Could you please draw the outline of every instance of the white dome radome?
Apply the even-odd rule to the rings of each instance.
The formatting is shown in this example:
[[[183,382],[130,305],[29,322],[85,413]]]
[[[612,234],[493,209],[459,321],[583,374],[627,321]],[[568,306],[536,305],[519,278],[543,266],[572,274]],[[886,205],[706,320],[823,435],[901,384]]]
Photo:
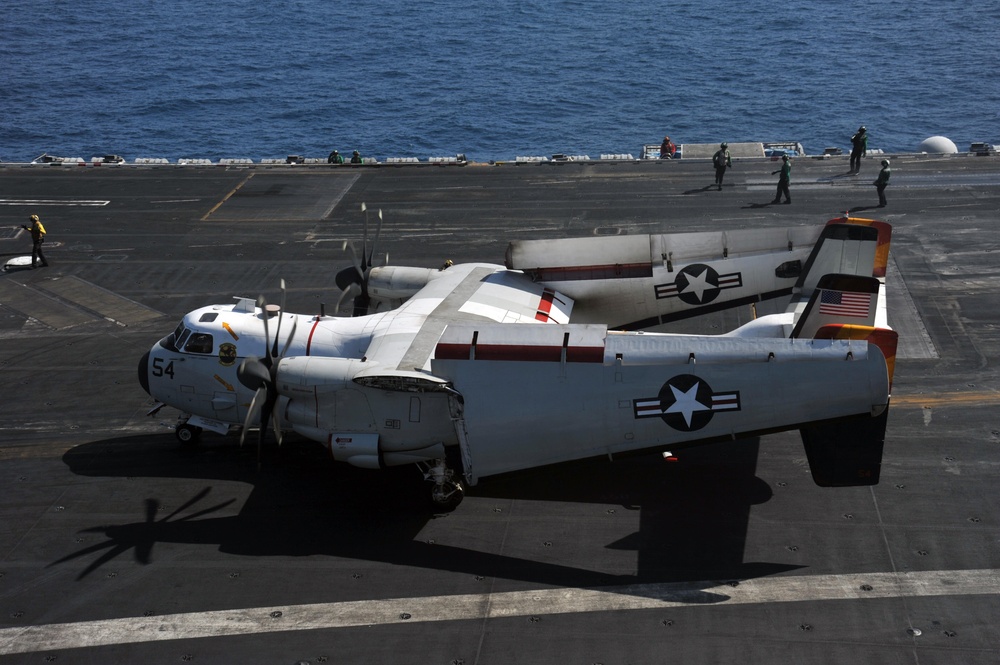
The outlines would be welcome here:
[[[933,136],[924,140],[918,147],[918,152],[941,154],[954,154],[958,152],[957,147],[953,141],[943,136]]]

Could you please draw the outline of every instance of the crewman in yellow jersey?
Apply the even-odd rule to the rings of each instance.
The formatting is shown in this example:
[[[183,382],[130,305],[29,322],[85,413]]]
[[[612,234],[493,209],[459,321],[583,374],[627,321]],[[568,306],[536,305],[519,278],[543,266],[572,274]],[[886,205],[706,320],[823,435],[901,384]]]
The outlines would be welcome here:
[[[45,239],[46,231],[39,218],[38,215],[30,215],[29,220],[32,224],[30,228],[24,224],[22,227],[30,232],[33,241],[32,258],[32,268],[36,268],[39,260],[41,261],[41,266],[46,267],[49,265],[44,255],[42,248]]]

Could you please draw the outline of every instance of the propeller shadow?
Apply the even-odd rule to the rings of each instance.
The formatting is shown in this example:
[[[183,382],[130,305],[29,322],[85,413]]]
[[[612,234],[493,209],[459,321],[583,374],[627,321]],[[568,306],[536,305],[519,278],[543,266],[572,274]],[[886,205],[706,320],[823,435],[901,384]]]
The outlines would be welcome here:
[[[155,564],[156,543],[180,543],[217,546],[221,552],[250,557],[323,555],[568,587],[596,587],[720,579],[745,579],[782,572],[795,567],[765,563],[742,563],[750,506],[770,499],[770,488],[754,476],[757,442],[736,442],[729,448],[708,453],[690,450],[692,464],[669,465],[657,456],[642,456],[614,461],[589,460],[488,479],[468,491],[465,507],[480,499],[532,500],[614,504],[622,510],[640,510],[639,531],[623,539],[594,547],[637,550],[639,567],[635,574],[611,574],[558,563],[537,561],[418,540],[420,533],[431,520],[451,517],[427,512],[426,488],[418,470],[409,466],[374,472],[333,463],[320,445],[290,437],[280,449],[268,445],[262,470],[257,471],[256,454],[250,446],[239,448],[225,439],[206,438],[201,448],[179,450],[171,434],[98,441],[73,448],[62,458],[74,474],[86,476],[136,476],[205,480],[206,485],[163,518],[155,518],[164,499],[149,497],[140,511],[144,518],[128,524],[91,526],[81,532],[104,535],[105,540],[60,557],[49,566],[86,562],[76,579],[83,579],[129,551],[140,565]],[[237,498],[215,489],[212,482],[237,481],[253,485],[249,496],[235,515]],[[718,599],[694,595],[691,602],[711,602]]]

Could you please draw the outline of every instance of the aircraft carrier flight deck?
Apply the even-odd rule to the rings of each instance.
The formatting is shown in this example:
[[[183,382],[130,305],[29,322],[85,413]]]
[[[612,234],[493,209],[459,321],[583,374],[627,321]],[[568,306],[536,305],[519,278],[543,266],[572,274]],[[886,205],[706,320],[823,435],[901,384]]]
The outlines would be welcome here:
[[[167,165],[78,167],[0,165],[0,260],[31,253],[27,217],[37,213],[48,231],[46,268],[6,270],[0,278],[0,512],[0,663],[399,663],[430,664],[739,662],[748,663],[1000,663],[996,624],[1000,611],[1000,374],[1000,159],[964,155],[891,155],[893,173],[882,209],[873,185],[882,155],[864,160],[860,175],[850,175],[847,156],[793,158],[790,205],[772,205],[779,161],[736,158],[719,192],[708,159],[470,165]],[[153,404],[136,379],[138,359],[193,309],[241,296],[278,302],[280,280],[286,280],[288,311],[333,314],[340,296],[335,274],[352,263],[343,241],[361,246],[366,204],[370,239],[382,212],[375,262],[435,268],[447,261],[502,263],[510,240],[820,225],[845,213],[889,222],[893,229],[887,281],[889,323],[900,335],[879,485],[825,489],[814,484],[796,431],[661,454],[593,459],[484,478],[453,512],[434,514],[420,500],[423,481],[407,467],[375,472],[333,462],[321,446],[297,437],[262,447],[206,432],[197,446],[181,446],[174,434],[176,409],[146,416]],[[724,333],[754,316],[745,306],[670,328],[670,332]]]

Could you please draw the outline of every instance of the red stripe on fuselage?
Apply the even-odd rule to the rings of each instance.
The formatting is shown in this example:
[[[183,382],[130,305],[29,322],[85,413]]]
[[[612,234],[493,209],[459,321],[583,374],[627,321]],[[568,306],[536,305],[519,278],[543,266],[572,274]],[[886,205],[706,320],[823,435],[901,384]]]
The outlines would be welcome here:
[[[561,360],[563,347],[559,346],[480,344],[476,344],[474,350],[476,360],[543,362],[557,362]],[[435,358],[445,360],[468,360],[472,358],[473,348],[472,344],[456,344],[438,343],[435,352]],[[573,347],[566,347],[566,362],[582,362],[599,363],[604,361],[604,347]]]
[[[320,321],[320,317],[315,317],[314,320],[313,326],[311,327],[307,342],[306,349],[306,355],[310,355],[312,339]]]
[[[635,263],[631,264],[612,264],[580,266],[544,267],[524,270],[528,274],[540,281],[576,281],[620,279],[651,277],[653,272],[651,263]]]

